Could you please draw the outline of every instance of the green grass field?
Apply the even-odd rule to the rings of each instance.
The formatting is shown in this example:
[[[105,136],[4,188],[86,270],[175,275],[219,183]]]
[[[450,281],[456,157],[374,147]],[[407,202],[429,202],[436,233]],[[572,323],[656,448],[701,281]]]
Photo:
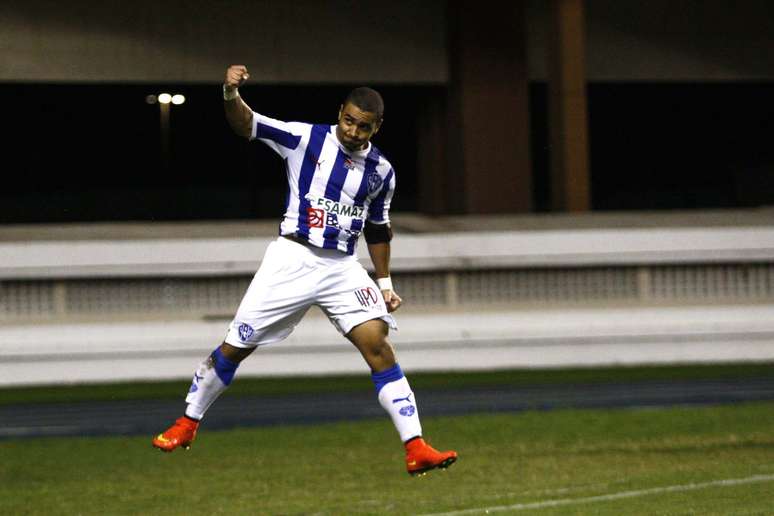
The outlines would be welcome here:
[[[485,514],[486,509],[506,513],[624,515],[649,514],[722,515],[774,514],[774,402],[735,405],[654,409],[566,410],[491,415],[487,414],[423,419],[426,434],[437,447],[455,447],[461,460],[450,469],[414,479],[405,473],[400,444],[388,419],[309,426],[293,426],[201,432],[191,451],[164,454],[151,448],[150,437],[53,438],[0,441],[0,514],[228,514],[427,514],[470,510],[461,514]]]

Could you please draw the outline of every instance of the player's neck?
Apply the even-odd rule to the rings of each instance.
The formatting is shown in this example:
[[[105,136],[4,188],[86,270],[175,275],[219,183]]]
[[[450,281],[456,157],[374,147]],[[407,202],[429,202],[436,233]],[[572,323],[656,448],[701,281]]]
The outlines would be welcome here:
[[[334,130],[331,132],[335,138],[336,142],[341,149],[350,154],[356,154],[360,155],[367,154],[371,148],[371,144],[370,140],[365,143],[362,148],[356,150],[348,147],[344,145],[339,137],[338,130],[338,126],[334,126]]]

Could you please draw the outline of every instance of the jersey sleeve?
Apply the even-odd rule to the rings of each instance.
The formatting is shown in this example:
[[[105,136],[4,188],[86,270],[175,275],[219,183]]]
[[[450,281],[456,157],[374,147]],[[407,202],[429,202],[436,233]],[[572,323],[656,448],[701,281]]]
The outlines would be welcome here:
[[[368,221],[377,224],[386,224],[390,222],[389,215],[390,204],[395,190],[396,180],[394,170],[391,168],[385,177],[381,188],[376,196],[371,203],[367,218]]]
[[[253,112],[251,140],[260,140],[284,158],[292,151],[298,147],[302,137],[303,124],[295,123],[290,123],[278,120]]]

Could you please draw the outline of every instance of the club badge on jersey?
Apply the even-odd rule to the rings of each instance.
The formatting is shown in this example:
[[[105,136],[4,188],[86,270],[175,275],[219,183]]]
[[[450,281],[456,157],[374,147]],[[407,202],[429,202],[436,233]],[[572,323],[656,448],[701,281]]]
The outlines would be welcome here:
[[[381,176],[374,172],[373,172],[368,175],[367,179],[368,183],[368,190],[369,194],[373,194],[379,190],[382,187],[383,183]]]

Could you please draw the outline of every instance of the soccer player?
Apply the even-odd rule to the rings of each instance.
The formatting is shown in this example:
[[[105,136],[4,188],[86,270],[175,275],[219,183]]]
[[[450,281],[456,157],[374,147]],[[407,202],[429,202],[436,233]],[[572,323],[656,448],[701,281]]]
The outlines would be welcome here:
[[[388,341],[388,328],[397,329],[392,314],[403,302],[393,288],[389,269],[391,231],[388,212],[395,187],[395,174],[389,162],[370,141],[382,124],[384,105],[379,93],[363,86],[352,91],[340,107],[337,125],[326,125],[279,121],[255,112],[241,99],[238,89],[250,76],[245,65],[233,65],[227,69],[223,86],[225,115],[236,135],[265,143],[284,160],[288,181],[287,202],[278,237],[269,247],[230,325],[224,342],[198,367],[186,399],[187,409],[174,425],[153,439],[153,446],[165,451],[190,447],[204,413],[232,381],[240,362],[258,347],[286,339],[312,304],[320,307],[332,323],[359,350],[371,370],[379,402],[389,414],[405,446],[407,471],[413,475],[449,466],[458,459],[455,451],[438,452],[423,440],[416,399]],[[374,282],[355,258],[355,247],[362,232],[378,279]]]

